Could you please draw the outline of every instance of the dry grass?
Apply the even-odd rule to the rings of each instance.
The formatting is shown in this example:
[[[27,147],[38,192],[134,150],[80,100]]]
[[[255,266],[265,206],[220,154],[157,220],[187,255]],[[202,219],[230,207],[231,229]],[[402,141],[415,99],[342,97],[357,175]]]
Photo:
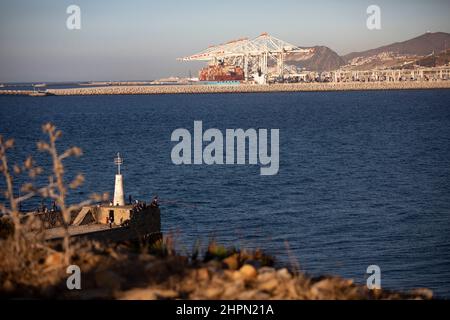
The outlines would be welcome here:
[[[7,239],[0,241],[0,280],[1,294],[8,295],[13,292],[16,297],[27,296],[41,295],[45,289],[55,285],[60,280],[63,273],[63,268],[55,268],[53,264],[49,264],[48,258],[54,251],[48,247],[42,242],[35,239],[29,239],[21,237],[18,244],[12,236]]]
[[[80,243],[73,248],[72,262],[80,266],[82,273],[82,290],[69,291],[65,286],[66,278],[64,256],[62,252],[46,248],[37,243],[24,241],[22,254],[18,257],[11,249],[11,239],[0,241],[0,258],[3,262],[0,266],[0,295],[9,298],[103,299],[229,299],[233,300],[302,299],[336,299],[340,300],[359,299],[432,299],[432,292],[426,289],[405,293],[378,290],[372,291],[349,280],[336,277],[328,277],[312,278],[302,273],[295,273],[284,268],[278,269],[263,265],[263,254],[259,251],[240,252],[222,247],[216,243],[210,245],[204,255],[195,260],[185,256],[175,254],[173,249],[167,250],[167,245],[143,248],[134,244],[125,244],[105,245],[94,242]],[[173,241],[165,238],[164,243]]]

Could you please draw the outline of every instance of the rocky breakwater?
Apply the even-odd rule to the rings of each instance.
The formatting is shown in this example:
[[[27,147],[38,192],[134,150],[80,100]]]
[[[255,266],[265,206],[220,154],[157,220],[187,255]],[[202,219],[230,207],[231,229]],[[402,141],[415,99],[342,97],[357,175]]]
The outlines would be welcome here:
[[[35,93],[34,91],[30,90],[0,90],[0,95],[16,95],[14,96],[21,95],[29,95],[29,96]]]
[[[450,81],[437,81],[433,82],[368,82],[364,83],[358,82],[336,83],[309,83],[287,84],[257,85],[244,84],[238,85],[191,85],[149,86],[117,86],[86,88],[58,89],[47,90],[52,94],[59,96],[94,95],[140,95],[163,94],[186,94],[219,93],[243,93],[286,92],[317,91],[345,91],[368,90],[397,90],[420,89],[450,89]]]

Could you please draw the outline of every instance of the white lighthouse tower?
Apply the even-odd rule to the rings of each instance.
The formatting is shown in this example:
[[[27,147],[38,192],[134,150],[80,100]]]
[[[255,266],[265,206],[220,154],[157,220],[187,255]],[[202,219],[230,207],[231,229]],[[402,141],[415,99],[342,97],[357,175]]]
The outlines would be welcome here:
[[[118,167],[118,172],[115,177],[115,181],[114,200],[113,205],[116,206],[124,206],[125,204],[124,194],[123,181],[123,177],[121,173],[121,169],[120,168],[123,163],[123,159],[120,157],[120,153],[117,153],[117,157],[114,161],[115,163]]]

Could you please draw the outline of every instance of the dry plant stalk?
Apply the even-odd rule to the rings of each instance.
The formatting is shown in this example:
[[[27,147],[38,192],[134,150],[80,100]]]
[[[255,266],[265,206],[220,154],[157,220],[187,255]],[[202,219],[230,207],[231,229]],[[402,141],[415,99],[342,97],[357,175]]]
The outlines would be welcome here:
[[[23,173],[27,172],[29,177],[33,179],[42,172],[42,168],[36,166],[31,156],[24,161],[23,166],[13,165],[13,171],[11,171],[6,152],[14,147],[14,140],[12,139],[5,140],[1,135],[0,137],[0,172],[4,177],[6,188],[4,191],[4,197],[9,202],[9,206],[0,203],[0,211],[10,216],[14,226],[14,248],[17,253],[20,249],[21,238],[25,235],[23,233],[19,208],[20,203],[34,196],[39,193],[44,191],[45,187],[37,191],[30,182],[23,185],[20,190],[24,195],[17,197],[15,196],[14,187],[14,176],[18,176]],[[29,218],[28,225],[32,225],[33,221]]]
[[[95,202],[104,200],[108,198],[107,194],[100,195],[92,194],[90,199],[74,205],[67,205],[66,200],[69,189],[76,189],[82,185],[84,181],[84,175],[78,174],[75,179],[66,185],[64,179],[64,169],[63,160],[73,156],[78,157],[82,155],[82,150],[77,147],[71,147],[61,154],[58,153],[56,144],[63,133],[52,124],[48,123],[43,126],[43,132],[47,134],[49,138],[49,143],[41,141],[37,144],[39,151],[44,151],[49,153],[52,159],[52,171],[48,178],[49,182],[45,187],[37,188],[31,183],[25,183],[20,189],[23,195],[15,198],[14,189],[14,177],[27,172],[28,176],[33,179],[43,172],[42,168],[36,166],[32,157],[28,157],[24,162],[22,166],[14,165],[12,171],[8,162],[7,151],[14,147],[14,140],[10,139],[6,140],[0,135],[0,172],[4,177],[6,188],[4,192],[5,199],[8,201],[8,205],[0,203],[0,211],[11,217],[14,227],[14,252],[18,253],[22,249],[29,250],[28,246],[24,244],[30,236],[29,231],[35,227],[35,218],[33,214],[27,215],[26,228],[22,221],[19,204],[35,196],[40,196],[44,198],[52,198],[60,209],[63,220],[63,225],[65,232],[63,243],[63,247],[65,255],[65,264],[69,265],[71,255],[69,227],[71,220],[71,213]]]
[[[49,183],[51,184],[55,183],[57,188],[50,188],[48,196],[53,199],[60,208],[63,219],[64,235],[63,246],[65,254],[65,262],[70,264],[70,258],[71,254],[70,247],[70,236],[69,231],[70,217],[70,212],[66,204],[67,189],[64,182],[64,167],[62,161],[66,158],[73,155],[79,157],[82,153],[81,149],[74,147],[69,149],[61,155],[58,154],[56,142],[62,135],[61,131],[56,129],[54,125],[48,123],[43,126],[43,130],[49,137],[49,143],[41,141],[37,144],[39,150],[48,152],[52,158],[53,170],[53,174],[49,178]]]
[[[0,203],[0,212],[5,214],[12,219],[5,219],[5,224],[10,225],[11,221],[13,228],[8,230],[5,235],[6,239],[1,241],[0,256],[1,265],[0,276],[0,284],[5,288],[11,287],[12,283],[21,284],[25,286],[36,283],[41,281],[45,282],[50,279],[40,266],[40,262],[51,249],[46,246],[43,242],[42,234],[33,232],[42,228],[42,223],[32,215],[29,216],[23,221],[20,211],[20,204],[30,198],[43,192],[48,186],[37,190],[32,183],[25,183],[20,189],[22,195],[16,197],[14,183],[16,178],[25,173],[32,179],[42,173],[42,168],[36,166],[31,156],[24,161],[22,165],[11,165],[8,161],[8,151],[14,147],[14,140],[10,139],[6,140],[0,135],[0,173],[3,177],[5,182],[5,190],[1,190],[7,203]]]
[[[1,158],[0,172],[4,175],[6,185],[6,189],[4,193],[5,197],[9,202],[10,207],[6,209],[6,206],[2,204],[0,209],[4,212],[9,213],[13,221],[15,230],[14,235],[16,245],[18,242],[18,238],[20,230],[20,219],[18,209],[18,205],[16,199],[14,198],[13,179],[12,175],[10,171],[6,153],[8,149],[13,148],[14,144],[14,140],[12,139],[4,140],[2,136],[0,136],[0,160]]]
[[[48,134],[49,142],[40,141],[37,145],[39,150],[49,153],[52,159],[52,175],[49,176],[49,188],[41,195],[45,197],[49,197],[54,200],[60,209],[63,220],[64,233],[63,246],[65,257],[65,263],[69,266],[72,253],[70,242],[70,237],[69,228],[71,221],[71,213],[93,203],[95,201],[101,201],[108,197],[107,193],[102,196],[95,194],[91,195],[90,199],[74,205],[67,205],[66,200],[68,193],[68,189],[76,189],[82,185],[84,181],[84,175],[78,174],[73,181],[66,185],[64,179],[65,169],[62,161],[70,157],[79,157],[83,154],[81,148],[77,147],[72,147],[59,154],[57,149],[56,142],[62,137],[62,131],[57,129],[55,125],[48,123],[42,127],[44,133]]]

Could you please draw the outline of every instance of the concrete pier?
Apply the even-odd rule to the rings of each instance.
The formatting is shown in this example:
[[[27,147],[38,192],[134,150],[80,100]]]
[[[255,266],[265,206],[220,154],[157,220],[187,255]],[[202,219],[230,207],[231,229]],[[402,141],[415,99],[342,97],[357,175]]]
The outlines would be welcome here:
[[[71,237],[88,239],[99,241],[125,241],[146,238],[150,239],[153,238],[156,240],[161,237],[161,216],[160,209],[149,206],[145,206],[141,204],[140,206],[134,206],[130,205],[121,207],[115,206],[93,206],[83,208],[75,219],[80,221],[77,225],[73,224],[69,226],[68,231]],[[65,229],[62,227],[45,229],[43,234],[45,239],[50,241],[55,240],[61,240],[65,234]],[[112,215],[114,222],[110,224],[106,222]],[[81,219],[77,219],[79,215]]]

